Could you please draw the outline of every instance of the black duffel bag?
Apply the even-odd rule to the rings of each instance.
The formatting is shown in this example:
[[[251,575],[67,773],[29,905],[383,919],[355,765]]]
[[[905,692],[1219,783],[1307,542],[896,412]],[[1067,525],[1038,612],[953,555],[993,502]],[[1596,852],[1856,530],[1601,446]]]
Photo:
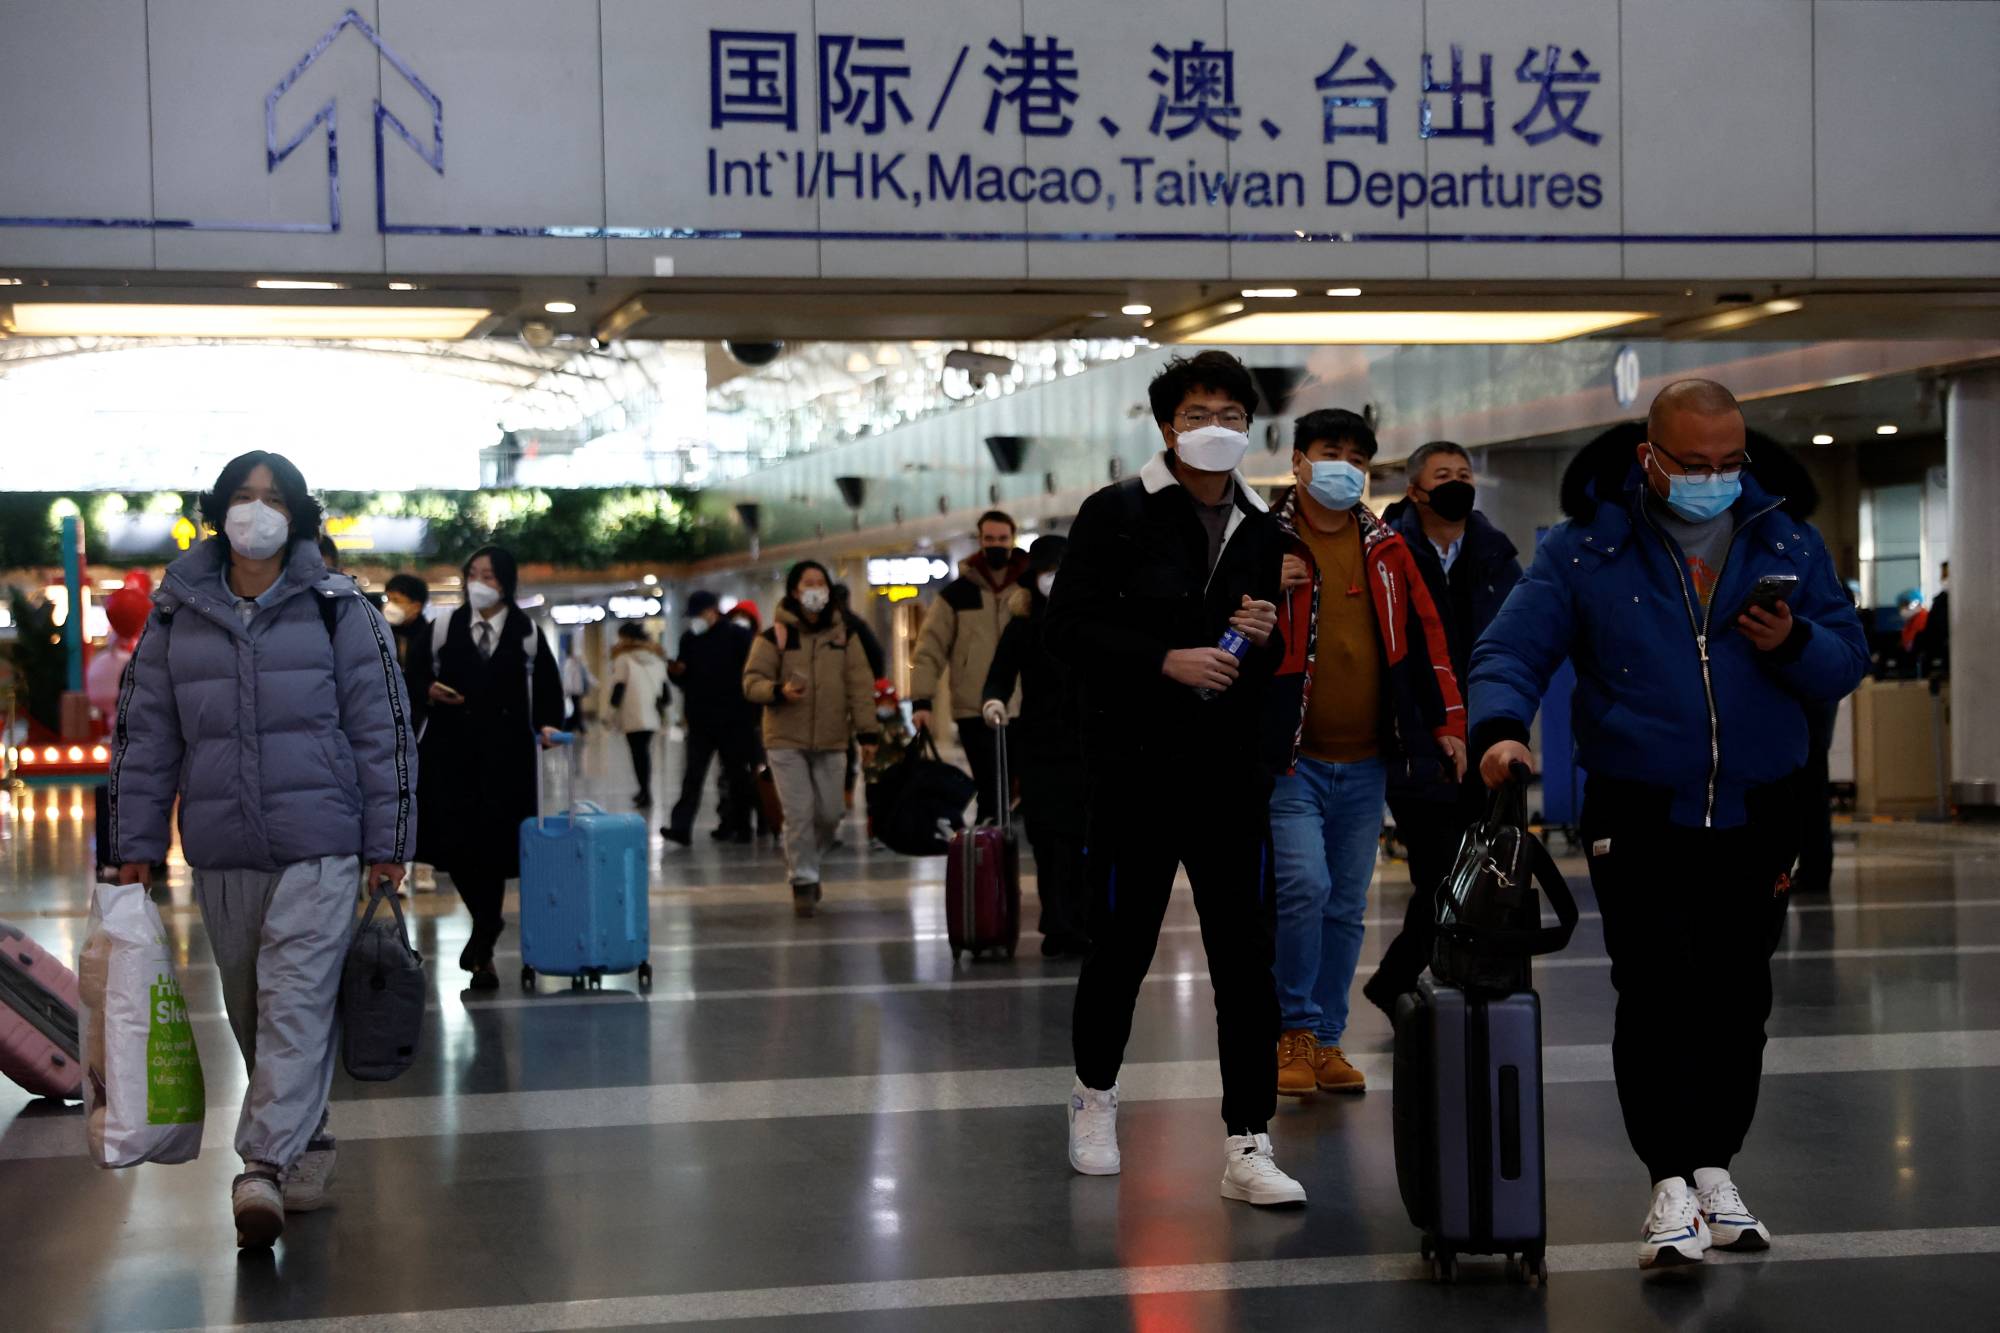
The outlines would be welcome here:
[[[1525,765],[1517,764],[1509,781],[1490,795],[1486,816],[1466,833],[1452,871],[1437,888],[1435,902],[1436,937],[1431,970],[1440,981],[1471,991],[1506,993],[1530,988],[1530,959],[1566,948],[1578,921],[1578,909],[1570,889],[1542,842],[1526,826],[1526,785],[1530,774]],[[1547,894],[1559,924],[1544,927],[1537,885]]]
[[[964,812],[976,793],[975,779],[957,767],[942,761],[929,729],[920,728],[901,759],[884,772],[869,795],[874,835],[893,851],[912,856],[943,856],[953,832],[964,827]]]
[[[372,887],[367,909],[354,934],[343,967],[340,991],[343,1064],[352,1078],[364,1081],[391,1081],[410,1067],[416,1059],[428,992],[420,954],[412,947],[395,886],[386,880]],[[377,909],[386,900],[395,919],[377,918]]]

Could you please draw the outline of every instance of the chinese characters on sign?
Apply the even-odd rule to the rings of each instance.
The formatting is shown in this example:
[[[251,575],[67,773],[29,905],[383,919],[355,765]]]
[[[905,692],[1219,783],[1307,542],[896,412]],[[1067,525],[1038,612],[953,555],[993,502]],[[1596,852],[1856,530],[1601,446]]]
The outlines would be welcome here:
[[[750,126],[787,133],[749,156],[708,149],[708,193],[713,197],[954,204],[1035,202],[1133,209],[1220,206],[1297,208],[1315,194],[1328,206],[1393,210],[1399,220],[1416,208],[1596,209],[1605,191],[1595,159],[1550,158],[1547,169],[1372,170],[1347,157],[1330,157],[1287,170],[1217,168],[1156,158],[1159,148],[1238,144],[1249,129],[1277,142],[1301,108],[1312,108],[1321,148],[1457,141],[1490,149],[1510,134],[1540,162],[1543,151],[1594,149],[1604,140],[1590,102],[1603,77],[1584,50],[1546,41],[1525,46],[1510,81],[1496,72],[1494,53],[1447,42],[1399,74],[1352,40],[1332,45],[1295,89],[1238,77],[1236,51],[1201,40],[1151,43],[1147,79],[1152,107],[1143,135],[1096,165],[1028,166],[1016,159],[983,161],[972,152],[837,147],[843,136],[865,141],[892,134],[935,134],[962,79],[986,86],[961,98],[985,136],[1112,143],[1125,129],[1112,115],[1093,115],[1086,99],[1094,91],[1133,105],[1136,87],[1103,88],[1073,44],[1056,34],[997,35],[947,48],[934,69],[919,66],[901,36],[717,29],[710,32],[710,127]],[[817,80],[802,114],[800,60]]]

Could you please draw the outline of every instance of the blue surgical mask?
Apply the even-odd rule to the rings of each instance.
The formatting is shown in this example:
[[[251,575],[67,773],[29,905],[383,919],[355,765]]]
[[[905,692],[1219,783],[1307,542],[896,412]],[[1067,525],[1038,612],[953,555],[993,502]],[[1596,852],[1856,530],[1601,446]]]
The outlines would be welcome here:
[[[1366,486],[1366,473],[1345,460],[1313,460],[1307,489],[1314,499],[1329,509],[1345,511],[1361,501]]]
[[[1666,478],[1669,485],[1668,505],[1679,516],[1689,522],[1706,522],[1726,512],[1740,496],[1742,488],[1740,472],[1734,471],[1716,473],[1704,478],[1668,474],[1659,468],[1649,447],[1648,462]]]

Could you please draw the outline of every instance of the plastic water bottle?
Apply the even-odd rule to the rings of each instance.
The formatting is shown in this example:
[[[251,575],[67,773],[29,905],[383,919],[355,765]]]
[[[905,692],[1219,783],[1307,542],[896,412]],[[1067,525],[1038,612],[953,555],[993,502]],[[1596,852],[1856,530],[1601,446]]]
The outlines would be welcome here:
[[[1251,647],[1250,641],[1239,631],[1232,627],[1226,629],[1218,641],[1216,647],[1234,657],[1239,663],[1244,659]],[[1197,695],[1204,700],[1213,699],[1220,692],[1203,687],[1196,690]]]

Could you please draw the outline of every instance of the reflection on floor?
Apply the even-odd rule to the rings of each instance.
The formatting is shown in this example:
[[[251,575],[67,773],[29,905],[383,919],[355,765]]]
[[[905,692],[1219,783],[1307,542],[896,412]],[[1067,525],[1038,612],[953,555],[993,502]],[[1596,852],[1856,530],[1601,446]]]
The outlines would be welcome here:
[[[770,1330],[1378,1328],[1776,1328],[1993,1327],[2000,1265],[2000,836],[1956,827],[1865,827],[1844,838],[1832,898],[1796,904],[1777,965],[1778,1001],[1760,1117],[1737,1175],[1779,1237],[1770,1255],[1642,1280],[1631,1259],[1647,1185],[1625,1145],[1610,1073],[1611,991],[1592,904],[1569,952],[1541,969],[1549,1069],[1551,1287],[1530,1293],[1476,1262],[1453,1289],[1425,1281],[1393,1177],[1387,1024],[1359,999],[1349,1046],[1373,1081],[1367,1097],[1286,1105],[1273,1129],[1281,1161],[1312,1193],[1306,1211],[1264,1214],[1217,1198],[1220,1145],[1212,1011],[1191,903],[1179,894],[1139,1011],[1125,1081],[1123,1176],[1075,1178],[1062,1150],[1073,963],[953,963],[943,939],[941,864],[868,852],[850,823],[819,920],[794,920],[773,847],[657,847],[652,897],[656,991],[471,995],[452,965],[468,923],[450,892],[410,899],[437,993],[419,1066],[392,1085],[337,1084],[338,1207],[294,1221],[274,1255],[238,1258],[227,1211],[231,1132],[242,1081],[183,867],[159,897],[184,974],[209,1077],[208,1145],[198,1163],[103,1174],[82,1159],[78,1118],[0,1086],[0,1325],[8,1329],[273,1327],[505,1330],[693,1325]],[[61,954],[75,955],[91,880],[89,796],[64,791],[14,796],[0,812],[0,913]],[[1384,865],[1371,909],[1369,961],[1408,898],[1401,865]],[[617,800],[628,790],[609,745],[590,751],[584,789]],[[1687,1040],[1700,1043],[1700,1007],[1728,997],[1695,997]]]

